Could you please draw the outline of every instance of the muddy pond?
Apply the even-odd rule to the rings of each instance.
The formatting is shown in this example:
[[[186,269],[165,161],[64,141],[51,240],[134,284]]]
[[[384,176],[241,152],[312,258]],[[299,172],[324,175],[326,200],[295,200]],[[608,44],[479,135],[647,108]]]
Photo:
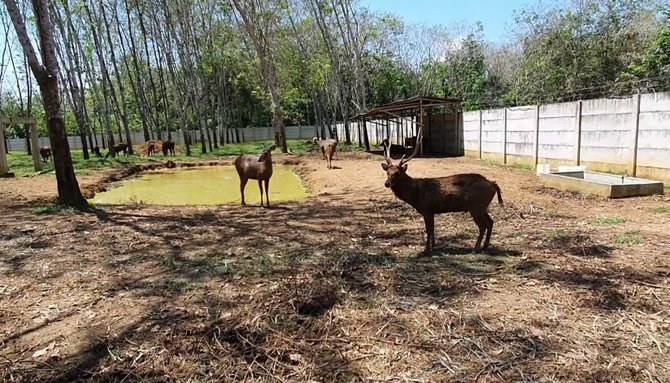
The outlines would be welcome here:
[[[192,167],[191,168],[169,169],[145,172],[135,177],[120,182],[104,192],[97,193],[90,201],[95,204],[120,204],[143,203],[157,205],[212,205],[236,203],[241,203],[239,187],[240,183],[238,175],[234,166]],[[307,197],[307,192],[293,166],[286,166],[274,165],[273,174],[269,184],[269,193],[270,203],[282,201],[298,200]],[[245,199],[247,204],[260,204],[260,194],[257,180],[248,180],[245,191]]]

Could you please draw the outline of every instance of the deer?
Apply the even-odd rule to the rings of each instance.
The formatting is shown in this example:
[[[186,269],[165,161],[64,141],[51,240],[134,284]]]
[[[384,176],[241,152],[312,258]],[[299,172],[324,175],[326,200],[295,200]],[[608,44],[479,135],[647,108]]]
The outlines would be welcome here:
[[[108,158],[112,153],[112,151],[115,155],[121,153],[119,152],[123,152],[127,157],[128,153],[127,151],[128,149],[128,144],[124,143],[118,143],[111,147],[105,158]]]
[[[407,163],[416,156],[421,140],[421,132],[419,132],[413,153],[407,159],[404,154],[398,164],[394,165],[390,155],[390,148],[386,146],[384,155],[386,162],[381,164],[387,175],[385,187],[391,189],[395,196],[410,205],[423,216],[427,238],[423,253],[427,254],[435,247],[434,218],[436,214],[455,212],[469,212],[479,229],[479,233],[475,246],[474,251],[486,250],[489,246],[494,221],[488,213],[488,207],[497,193],[498,204],[503,205],[501,190],[497,183],[489,180],[480,174],[472,173],[457,174],[438,178],[413,178],[407,174]],[[486,235],[483,247],[479,248],[485,234]]]
[[[168,155],[168,151],[172,156],[175,156],[175,143],[169,140],[162,143],[162,151],[164,156],[166,156]]]
[[[47,163],[50,158],[52,158],[52,152],[50,148],[48,147],[40,147],[39,150],[40,155],[42,158],[42,162]]]
[[[254,179],[258,181],[261,199],[261,207],[263,207],[263,182],[265,185],[265,191],[267,207],[270,207],[269,196],[269,182],[273,173],[271,152],[277,147],[273,145],[270,147],[263,146],[260,156],[247,154],[243,154],[237,157],[234,162],[240,181],[241,204],[246,206],[244,195],[245,187],[249,179]]]
[[[332,170],[332,160],[336,152],[336,148],[338,143],[338,139],[327,139],[319,140],[317,136],[312,139],[313,144],[317,145],[320,147],[322,154],[324,158],[327,162],[327,168]]]
[[[156,154],[156,145],[154,142],[150,142],[147,146],[147,156],[151,156]]]
[[[99,146],[94,146],[92,152],[93,150],[93,152],[97,158],[101,158],[103,157],[101,153],[100,152]]]

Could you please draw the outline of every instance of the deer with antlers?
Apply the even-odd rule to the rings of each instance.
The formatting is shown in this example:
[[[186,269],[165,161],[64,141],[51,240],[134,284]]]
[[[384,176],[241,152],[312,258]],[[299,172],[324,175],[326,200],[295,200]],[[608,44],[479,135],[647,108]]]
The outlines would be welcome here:
[[[482,240],[486,233],[483,250],[488,248],[494,222],[486,210],[497,193],[499,205],[503,204],[500,187],[495,182],[490,181],[481,175],[472,173],[454,175],[436,178],[413,178],[407,174],[407,163],[415,157],[421,142],[421,128],[417,140],[413,153],[407,158],[403,155],[399,163],[394,166],[388,145],[384,153],[386,162],[382,163],[382,167],[387,174],[386,187],[391,189],[396,197],[404,201],[413,207],[423,216],[427,238],[424,253],[430,252],[435,246],[434,223],[434,215],[451,212],[469,212],[479,228],[479,234],[475,247],[475,251],[479,251]]]

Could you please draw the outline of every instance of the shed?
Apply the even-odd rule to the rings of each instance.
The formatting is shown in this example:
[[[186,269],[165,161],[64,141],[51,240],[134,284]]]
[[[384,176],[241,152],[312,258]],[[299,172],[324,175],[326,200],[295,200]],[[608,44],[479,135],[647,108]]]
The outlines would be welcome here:
[[[390,142],[410,148],[414,147],[418,127],[422,128],[423,137],[420,149],[420,154],[459,156],[463,154],[461,123],[461,108],[462,100],[457,99],[420,96],[415,96],[410,98],[393,102],[360,114],[354,117],[353,121],[358,121],[362,126],[366,150],[370,150],[370,136],[379,145],[384,138],[388,138]]]

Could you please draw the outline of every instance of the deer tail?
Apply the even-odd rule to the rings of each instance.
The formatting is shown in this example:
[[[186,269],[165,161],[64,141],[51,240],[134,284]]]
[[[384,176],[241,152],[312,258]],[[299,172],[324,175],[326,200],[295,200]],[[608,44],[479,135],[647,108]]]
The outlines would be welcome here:
[[[501,193],[501,190],[499,186],[496,182],[493,182],[493,186],[496,192],[498,200],[498,203],[502,206],[504,206],[504,204]]]

